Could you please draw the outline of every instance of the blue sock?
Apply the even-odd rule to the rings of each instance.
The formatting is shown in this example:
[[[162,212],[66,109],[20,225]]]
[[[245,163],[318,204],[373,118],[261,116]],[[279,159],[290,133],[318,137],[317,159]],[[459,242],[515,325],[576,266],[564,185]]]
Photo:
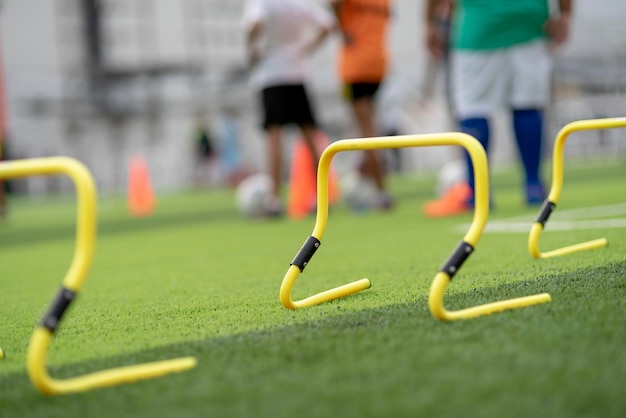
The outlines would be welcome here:
[[[475,137],[480,143],[488,153],[490,132],[488,120],[485,118],[471,118],[469,119],[463,119],[459,121],[461,131]],[[468,174],[467,181],[473,193],[475,187],[474,182],[474,174],[473,165],[469,154],[465,150],[465,155],[467,166]],[[471,205],[474,204],[473,196],[470,202],[467,202]]]
[[[539,173],[543,138],[543,119],[542,114],[539,110],[533,109],[525,110],[513,110],[513,123],[515,132],[515,136],[524,168],[526,177],[526,184],[536,184],[540,183]]]
[[[527,203],[536,203],[543,200],[544,191],[540,178],[540,167],[543,139],[543,116],[541,111],[537,109],[513,110],[513,121],[515,136],[525,173]]]

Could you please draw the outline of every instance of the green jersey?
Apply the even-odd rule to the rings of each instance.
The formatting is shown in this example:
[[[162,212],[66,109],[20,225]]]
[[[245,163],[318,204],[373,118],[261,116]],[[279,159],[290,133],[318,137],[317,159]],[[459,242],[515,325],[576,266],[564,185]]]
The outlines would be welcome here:
[[[546,37],[544,26],[549,17],[548,0],[458,0],[455,4],[455,17],[453,23],[453,45],[455,49],[472,50],[488,50],[506,47]]]

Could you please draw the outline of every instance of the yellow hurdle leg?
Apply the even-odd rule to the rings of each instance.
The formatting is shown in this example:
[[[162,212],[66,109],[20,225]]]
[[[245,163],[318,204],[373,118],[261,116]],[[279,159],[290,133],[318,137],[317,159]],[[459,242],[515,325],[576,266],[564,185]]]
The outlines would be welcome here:
[[[85,280],[93,259],[96,231],[96,210],[97,202],[96,189],[91,174],[85,166],[76,160],[64,156],[24,160],[14,160],[0,163],[0,179],[25,176],[67,174],[75,184],[77,199],[77,219],[75,252],[69,269],[63,281],[60,291],[31,337],[27,357],[27,371],[32,384],[44,395],[57,395],[83,391],[158,377],[167,374],[186,370],[196,365],[196,359],[190,357],[107,370],[69,379],[55,379],[49,376],[46,366],[46,357],[54,334],[65,312],[77,295]]]
[[[561,195],[563,182],[563,171],[564,151],[565,143],[571,133],[579,131],[601,129],[622,128],[626,127],[626,118],[605,118],[601,119],[583,120],[570,123],[563,127],[557,135],[554,146],[553,155],[553,168],[552,183],[550,192],[538,214],[529,234],[528,243],[529,252],[533,258],[547,258],[570,254],[577,252],[604,247],[608,244],[608,240],[604,238],[589,241],[564,247],[554,250],[546,252],[541,252],[539,248],[539,241],[540,235],[544,228]]]

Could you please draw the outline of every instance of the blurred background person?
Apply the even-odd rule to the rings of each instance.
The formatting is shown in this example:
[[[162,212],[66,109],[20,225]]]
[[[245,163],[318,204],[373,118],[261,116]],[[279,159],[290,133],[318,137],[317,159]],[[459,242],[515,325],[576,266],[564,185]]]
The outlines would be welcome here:
[[[253,71],[252,80],[255,87],[260,90],[263,112],[263,127],[266,133],[268,151],[267,162],[273,185],[273,190],[270,201],[266,202],[267,216],[280,216],[285,212],[280,198],[282,155],[281,130],[285,125],[294,124],[298,126],[314,160],[313,167],[317,168],[319,156],[314,144],[314,137],[316,130],[316,118],[305,87],[306,73],[306,57],[314,51],[324,41],[335,25],[334,17],[320,5],[314,2],[305,0],[249,0],[246,4],[243,19],[246,32],[249,62]]]
[[[350,103],[361,137],[374,137],[380,134],[375,125],[375,96],[386,74],[388,65],[387,31],[390,14],[390,0],[330,0],[338,20],[343,42],[340,50],[338,65],[340,79],[344,84],[344,98]],[[362,170],[363,174],[372,178],[379,192],[378,207],[385,210],[393,207],[393,200],[386,188],[382,154],[374,150],[368,150],[363,152],[365,158]]]
[[[196,156],[196,164],[194,172],[194,184],[196,188],[201,188],[208,184],[211,185],[216,181],[215,164],[215,148],[210,127],[204,115],[197,115],[196,122],[193,132],[194,148]]]
[[[238,113],[234,106],[230,105],[223,107],[214,125],[214,135],[217,151],[219,158],[220,171],[223,184],[229,187],[236,187],[242,179],[251,174],[250,168],[246,166],[243,160],[240,147],[240,124],[238,118]]]
[[[544,132],[543,111],[549,102],[551,91],[550,81],[552,64],[551,49],[560,45],[568,39],[572,0],[558,0],[559,10],[551,17],[549,0],[521,0],[514,2],[491,0],[457,0],[453,4],[451,67],[453,110],[460,130],[473,136],[489,151],[490,133],[489,120],[497,111],[511,110],[514,134],[525,174],[524,192],[526,205],[540,204],[545,199],[545,190],[540,174],[540,166]],[[468,186],[454,189],[439,200],[427,203],[424,209],[425,215],[436,217],[463,213],[473,208],[474,176],[471,161],[466,153]],[[437,13],[443,0],[428,0],[426,4],[425,43],[430,53],[438,59],[445,55],[445,44],[437,23]]]

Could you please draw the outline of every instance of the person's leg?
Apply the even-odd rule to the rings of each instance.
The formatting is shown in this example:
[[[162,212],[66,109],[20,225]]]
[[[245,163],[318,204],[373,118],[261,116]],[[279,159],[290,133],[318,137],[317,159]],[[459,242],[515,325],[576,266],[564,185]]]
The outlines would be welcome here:
[[[378,198],[377,207],[382,210],[390,210],[394,205],[393,199],[386,189],[384,168],[381,154],[375,150],[364,150],[365,164],[365,172],[373,179],[378,190]],[[374,125],[375,109],[373,97],[369,96],[356,99],[352,101],[352,107],[363,138],[374,137],[378,134]]]
[[[540,177],[540,167],[543,139],[543,116],[541,111],[537,109],[519,109],[513,111],[513,123],[516,140],[525,173],[526,201],[529,204],[538,204],[542,203],[545,197],[545,192]]]
[[[285,86],[274,86],[263,89],[262,93],[264,116],[263,127],[265,131],[266,138],[267,154],[266,158],[267,164],[267,170],[271,178],[272,186],[272,192],[265,203],[266,216],[278,216],[282,214],[283,210],[280,198],[281,192],[281,177],[282,155],[281,132],[286,116],[284,112],[286,100],[286,96],[288,88]]]
[[[512,47],[509,54],[514,74],[510,104],[513,111],[513,126],[518,147],[525,174],[525,195],[527,204],[541,204],[545,197],[545,191],[541,179],[540,168],[542,153],[544,131],[543,116],[542,110],[549,104],[551,89],[552,58],[547,43],[543,40],[537,40]]]
[[[461,131],[470,135],[477,139],[481,144],[488,155],[490,136],[489,121],[485,118],[469,118],[460,120],[459,124]],[[469,155],[466,151],[464,152],[467,166],[467,181],[472,193],[472,198],[467,202],[471,207],[474,202],[473,198],[474,194],[474,174],[473,165]]]
[[[263,216],[272,217],[279,217],[285,212],[280,198],[282,181],[281,176],[282,156],[281,135],[281,125],[270,125],[266,127],[267,149],[267,155],[268,169],[272,183],[272,193],[265,198],[264,205],[264,211]]]
[[[301,131],[303,139],[309,151],[312,161],[312,167],[316,172],[320,156],[315,141],[315,137],[317,133],[316,120],[313,106],[304,84],[300,84],[293,86],[290,90],[290,95],[288,98],[288,108],[289,116],[286,121],[297,124]]]
[[[455,116],[460,130],[476,138],[481,144],[488,155],[490,136],[489,117],[505,106],[511,75],[509,69],[508,57],[499,50],[493,51],[476,51],[454,50],[451,55],[451,82]],[[464,149],[467,171],[467,182],[459,183],[438,200],[427,203],[424,208],[424,213],[428,216],[435,217],[450,216],[465,213],[474,205],[474,168],[468,153]]]
[[[281,144],[281,127],[278,125],[271,125],[266,128],[267,146],[267,152],[268,170],[272,179],[272,190],[274,197],[279,198],[280,194],[281,182],[282,147]]]
[[[365,138],[376,136],[376,131],[374,125],[374,105],[372,97],[362,97],[352,100],[352,106],[353,112],[355,116],[361,136]],[[364,153],[367,170],[371,175],[379,190],[384,191],[385,187],[381,165],[377,154],[375,150],[366,150]]]
[[[423,209],[424,214],[429,217],[442,217],[458,215],[465,213],[471,209],[474,205],[474,189],[475,185],[473,164],[469,154],[464,148],[463,150],[466,164],[467,176],[466,181],[462,181],[455,184],[447,190],[443,196],[437,200],[427,202]],[[490,132],[488,118],[474,118],[460,119],[458,122],[460,130],[476,138],[487,152],[489,146]]]

